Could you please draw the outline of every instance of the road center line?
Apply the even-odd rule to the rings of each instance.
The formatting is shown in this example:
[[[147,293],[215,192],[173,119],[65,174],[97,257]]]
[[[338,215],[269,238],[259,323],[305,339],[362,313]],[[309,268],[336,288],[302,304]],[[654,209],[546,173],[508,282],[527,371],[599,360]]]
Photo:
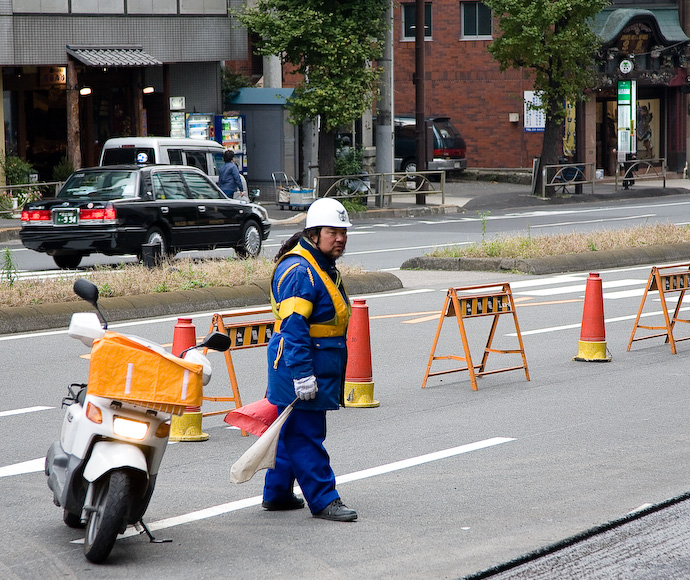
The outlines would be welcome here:
[[[492,438],[415,457],[343,475],[336,478],[337,485],[369,478],[463,454],[514,441],[514,438],[500,437]],[[262,501],[262,495],[253,497],[214,506],[200,510],[150,523],[148,526],[152,531],[164,529],[221,515],[249,507],[260,505]],[[131,527],[117,539],[134,536],[140,533]],[[70,543],[83,543],[83,539],[73,541]]]
[[[0,411],[0,417],[10,416],[40,411],[53,409],[55,407],[43,406],[35,406],[31,407],[4,411]]]

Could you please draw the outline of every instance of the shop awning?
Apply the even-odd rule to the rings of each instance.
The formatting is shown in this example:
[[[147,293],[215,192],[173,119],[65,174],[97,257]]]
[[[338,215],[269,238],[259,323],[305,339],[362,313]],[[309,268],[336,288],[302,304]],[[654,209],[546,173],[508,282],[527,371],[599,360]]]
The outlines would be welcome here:
[[[591,29],[600,37],[604,46],[613,42],[630,22],[636,19],[645,18],[655,23],[658,28],[659,40],[667,45],[687,43],[689,39],[680,25],[678,9],[674,7],[667,8],[640,9],[630,8],[618,8],[611,10],[604,10],[596,15]]]
[[[130,45],[122,46],[84,46],[66,45],[67,53],[87,66],[96,67],[137,67],[160,66],[164,64],[147,53],[143,51],[143,47]]]

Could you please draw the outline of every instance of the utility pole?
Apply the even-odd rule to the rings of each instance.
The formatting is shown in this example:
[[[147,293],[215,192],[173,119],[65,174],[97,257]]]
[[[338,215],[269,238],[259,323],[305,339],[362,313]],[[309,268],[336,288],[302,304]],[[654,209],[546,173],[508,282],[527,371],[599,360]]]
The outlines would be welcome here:
[[[377,65],[383,69],[379,84],[379,99],[377,99],[376,146],[376,172],[385,176],[377,186],[385,188],[385,184],[391,184],[391,174],[394,169],[394,139],[393,122],[394,100],[393,83],[394,79],[393,64],[393,5],[391,0],[384,17],[387,23],[382,57],[378,60]],[[380,191],[376,199],[376,204],[382,207],[385,205],[384,197]]]
[[[424,56],[425,44],[425,0],[416,0],[415,39],[415,72],[414,76],[416,107],[416,171],[426,171],[427,167],[426,151],[425,104],[425,60]],[[424,205],[426,200],[424,193],[417,193],[416,198],[416,204]],[[417,184],[421,183],[421,179],[417,179]]]

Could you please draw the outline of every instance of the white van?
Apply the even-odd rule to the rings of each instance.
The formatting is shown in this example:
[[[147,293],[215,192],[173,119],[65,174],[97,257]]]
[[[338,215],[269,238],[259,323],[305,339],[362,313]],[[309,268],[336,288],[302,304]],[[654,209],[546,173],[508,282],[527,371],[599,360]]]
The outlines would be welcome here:
[[[168,164],[193,166],[199,168],[211,177],[217,184],[220,167],[224,164],[223,157],[224,147],[215,141],[199,139],[155,137],[122,137],[107,140],[102,151],[100,161],[100,166],[124,164]]]

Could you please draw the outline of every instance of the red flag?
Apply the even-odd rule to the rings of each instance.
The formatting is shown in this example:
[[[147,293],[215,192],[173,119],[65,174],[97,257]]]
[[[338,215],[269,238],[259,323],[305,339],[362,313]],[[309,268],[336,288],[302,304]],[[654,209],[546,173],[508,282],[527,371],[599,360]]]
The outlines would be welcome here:
[[[278,417],[278,411],[277,407],[269,402],[267,398],[265,398],[230,411],[225,417],[224,421],[229,424],[240,428],[245,431],[257,436],[261,436],[267,429]]]

